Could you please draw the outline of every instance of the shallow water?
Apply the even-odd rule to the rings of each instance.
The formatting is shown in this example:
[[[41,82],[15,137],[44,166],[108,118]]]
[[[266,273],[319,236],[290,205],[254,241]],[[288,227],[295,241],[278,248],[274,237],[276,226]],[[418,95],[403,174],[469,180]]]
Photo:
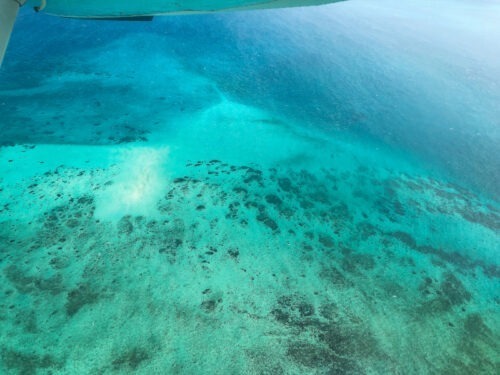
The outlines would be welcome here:
[[[0,373],[18,374],[96,373],[265,374],[497,374],[499,353],[500,105],[499,12],[496,3],[363,1],[351,1],[326,7],[156,19],[153,23],[123,23],[65,20],[22,12],[0,77]]]

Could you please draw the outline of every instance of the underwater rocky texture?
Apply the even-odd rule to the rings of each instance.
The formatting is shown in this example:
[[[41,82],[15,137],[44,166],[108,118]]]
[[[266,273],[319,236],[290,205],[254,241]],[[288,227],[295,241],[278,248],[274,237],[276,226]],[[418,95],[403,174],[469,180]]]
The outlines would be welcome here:
[[[99,216],[102,195],[116,185],[114,168],[76,168],[62,165],[13,184],[3,182],[0,239],[1,258],[2,364],[5,371],[22,373],[74,371],[100,373],[130,371],[149,373],[162,368],[175,373],[397,373],[494,373],[497,368],[498,331],[497,324],[499,267],[489,252],[496,244],[500,220],[500,210],[465,188],[427,176],[370,164],[362,159],[346,167],[344,160],[357,157],[338,146],[318,170],[295,168],[278,163],[272,169],[255,163],[247,165],[227,163],[223,160],[193,160],[185,163],[182,173],[165,177],[154,209],[147,215],[126,214],[115,219]],[[21,154],[30,161],[40,160],[35,146],[11,148],[9,155]],[[2,170],[14,169],[19,160],[2,158]]]
[[[328,8],[157,20],[151,24],[132,25],[38,18],[24,11],[0,77],[0,372],[10,374],[162,373],[197,374],[498,374],[500,209],[497,192],[496,116],[495,85],[482,82],[495,71],[497,61],[478,54],[465,61],[435,52],[421,39],[406,39],[419,24],[409,12],[347,2]],[[408,25],[389,39],[376,16]],[[475,57],[491,69],[462,73],[475,64]],[[41,41],[28,37],[38,29],[49,30]],[[450,7],[446,14],[459,20],[463,14]],[[298,23],[306,32],[291,32]]]

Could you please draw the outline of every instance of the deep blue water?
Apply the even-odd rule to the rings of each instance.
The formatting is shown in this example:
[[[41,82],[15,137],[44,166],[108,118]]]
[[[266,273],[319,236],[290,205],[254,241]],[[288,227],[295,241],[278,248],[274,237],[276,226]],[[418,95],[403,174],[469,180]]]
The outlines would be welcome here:
[[[0,75],[0,294],[0,348],[2,373],[249,373],[254,374],[393,373],[492,374],[498,371],[499,313],[500,146],[500,6],[492,1],[352,1],[320,7],[158,18],[151,22],[119,22],[60,19],[22,9]]]
[[[499,38],[497,6],[493,1],[474,5],[463,2],[432,4],[428,2],[412,2],[402,5],[388,1],[376,4],[353,2],[315,8],[236,13],[204,16],[156,18],[154,22],[137,23],[66,20],[24,12],[15,33],[9,57],[2,71],[2,86],[30,87],[59,69],[83,70],[92,68],[89,62],[78,58],[86,52],[91,53],[130,35],[135,42],[128,51],[137,55],[131,57],[126,52],[115,62],[131,71],[137,66],[152,64],[147,73],[123,83],[129,92],[131,86],[145,87],[158,74],[154,61],[160,53],[175,57],[190,71],[207,77],[228,95],[238,100],[291,116],[306,126],[321,127],[327,131],[346,130],[416,154],[451,172],[461,180],[498,198],[500,182],[499,132],[500,126],[500,48],[495,41]],[[92,79],[77,91],[68,84],[66,96],[78,96],[79,91],[92,90],[100,83]],[[199,106],[199,98],[184,94],[182,100]],[[41,38],[31,37],[41,33]]]

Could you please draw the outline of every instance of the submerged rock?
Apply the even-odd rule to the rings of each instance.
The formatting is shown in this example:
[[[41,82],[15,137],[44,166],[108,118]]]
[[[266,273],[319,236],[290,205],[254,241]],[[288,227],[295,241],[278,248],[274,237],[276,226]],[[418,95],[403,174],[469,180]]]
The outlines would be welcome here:
[[[77,313],[80,309],[87,305],[93,304],[97,302],[99,298],[99,295],[89,283],[85,283],[83,284],[79,284],[77,288],[70,291],[67,295],[67,301],[65,305],[67,315],[71,317]]]
[[[117,369],[124,368],[124,367],[132,370],[136,370],[143,362],[149,360],[151,357],[148,351],[143,348],[139,347],[135,347],[123,353],[115,359],[112,363],[114,368]]]

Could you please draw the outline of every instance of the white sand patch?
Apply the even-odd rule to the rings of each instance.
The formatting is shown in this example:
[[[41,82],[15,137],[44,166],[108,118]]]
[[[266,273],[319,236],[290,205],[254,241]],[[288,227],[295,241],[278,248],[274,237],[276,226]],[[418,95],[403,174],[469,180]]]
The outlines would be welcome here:
[[[164,192],[166,176],[164,167],[168,157],[169,151],[168,147],[164,146],[160,148],[144,147],[137,147],[117,150],[116,159],[116,167],[118,171],[112,185],[101,193],[96,194],[96,217],[104,219],[115,219],[125,215],[151,215],[155,210],[156,204]]]

